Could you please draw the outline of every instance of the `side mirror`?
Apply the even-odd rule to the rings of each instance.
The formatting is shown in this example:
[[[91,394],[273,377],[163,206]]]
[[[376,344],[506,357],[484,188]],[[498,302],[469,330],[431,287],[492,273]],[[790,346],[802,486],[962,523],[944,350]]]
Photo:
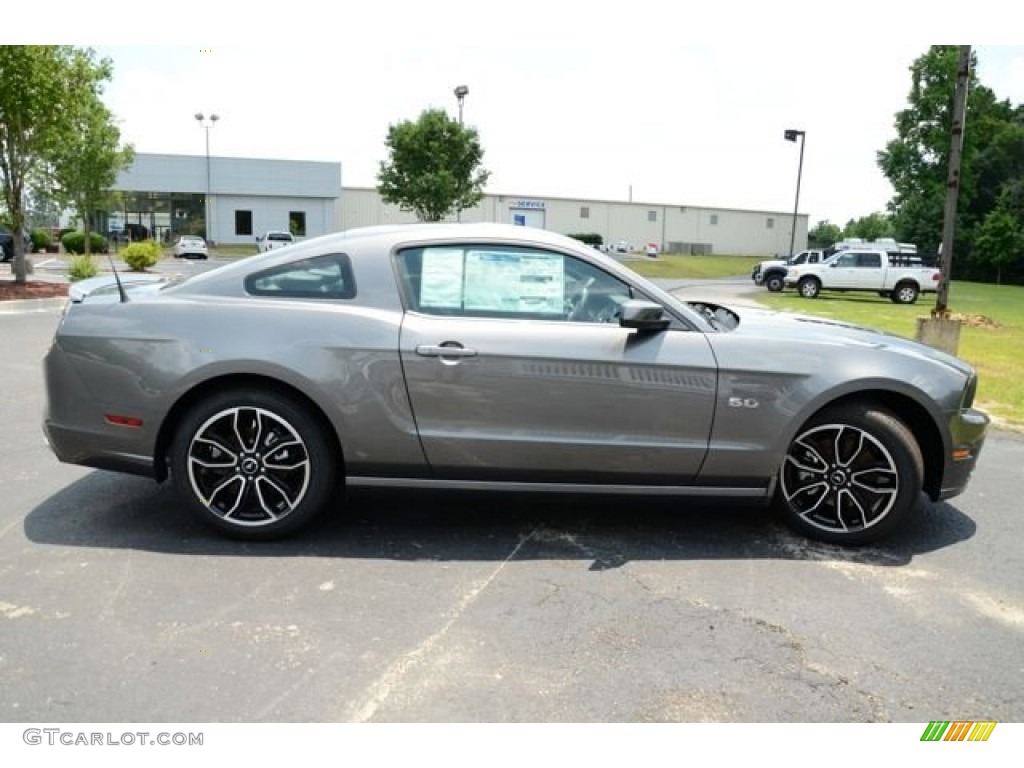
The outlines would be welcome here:
[[[636,329],[642,331],[654,332],[665,330],[670,324],[671,320],[665,316],[663,307],[659,304],[642,300],[627,300],[620,307],[621,314],[619,323],[621,327]]]

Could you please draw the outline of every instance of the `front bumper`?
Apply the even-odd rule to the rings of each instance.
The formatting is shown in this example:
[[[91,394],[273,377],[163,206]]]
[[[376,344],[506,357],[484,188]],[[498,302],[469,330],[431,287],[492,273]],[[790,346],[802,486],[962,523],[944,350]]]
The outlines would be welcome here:
[[[951,451],[946,460],[941,489],[936,500],[948,499],[962,493],[966,488],[983,446],[990,423],[989,417],[984,412],[971,408],[959,411],[950,422],[951,444]]]

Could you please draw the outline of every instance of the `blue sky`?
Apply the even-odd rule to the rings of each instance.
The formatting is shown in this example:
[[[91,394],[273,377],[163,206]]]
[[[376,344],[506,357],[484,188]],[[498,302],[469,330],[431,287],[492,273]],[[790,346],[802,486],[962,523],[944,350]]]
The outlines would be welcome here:
[[[389,124],[415,117],[428,106],[457,111],[454,86],[466,84],[465,121],[480,130],[492,193],[622,199],[656,203],[792,210],[800,148],[782,138],[786,127],[807,131],[800,210],[812,218],[840,222],[884,208],[892,190],[877,168],[875,155],[893,135],[893,118],[907,99],[910,63],[927,48],[928,30],[905,33],[915,21],[873,0],[857,4],[861,22],[823,18],[822,5],[798,0],[777,4],[719,2],[714,12],[639,0],[625,10],[603,12],[593,3],[506,4],[393,2],[366,9],[293,2],[262,18],[185,0],[168,13],[152,11],[151,21],[133,5],[116,0],[99,23],[94,16],[66,26],[76,44],[91,45],[114,61],[114,77],[104,97],[119,119],[124,139],[143,152],[203,153],[204,137],[192,114],[215,111],[221,118],[211,133],[211,152],[220,155],[340,161],[345,186],[373,186],[379,163],[387,157],[384,141]],[[1024,104],[1024,47],[978,46],[979,76],[1000,97]],[[988,0],[970,6],[982,18]],[[132,19],[127,25],[109,24],[115,18]]]

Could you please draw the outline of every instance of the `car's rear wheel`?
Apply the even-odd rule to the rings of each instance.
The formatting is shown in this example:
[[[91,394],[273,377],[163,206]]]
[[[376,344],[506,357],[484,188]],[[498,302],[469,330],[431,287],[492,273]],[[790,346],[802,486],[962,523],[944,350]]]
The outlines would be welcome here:
[[[812,277],[807,277],[800,280],[798,284],[798,289],[801,296],[805,298],[815,298],[820,294],[821,284],[817,279]]]
[[[250,539],[273,539],[292,532],[311,521],[327,504],[335,485],[337,463],[332,446],[322,427],[303,404],[290,397],[270,390],[236,390],[223,391],[196,404],[182,420],[172,442],[170,455],[171,473],[175,486],[194,514],[207,524],[236,537]]]
[[[781,470],[776,502],[783,519],[792,527],[810,537],[839,544],[859,545],[883,538],[907,519],[920,499],[923,480],[923,460],[919,446],[908,428],[889,411],[868,404],[849,404],[826,410],[810,421],[791,443]]]
[[[897,285],[891,295],[891,299],[894,303],[903,304],[912,304],[916,302],[919,294],[919,289],[914,283],[905,282]]]
[[[765,279],[764,283],[769,292],[779,292],[783,290],[784,284],[784,279],[781,275],[773,274]]]

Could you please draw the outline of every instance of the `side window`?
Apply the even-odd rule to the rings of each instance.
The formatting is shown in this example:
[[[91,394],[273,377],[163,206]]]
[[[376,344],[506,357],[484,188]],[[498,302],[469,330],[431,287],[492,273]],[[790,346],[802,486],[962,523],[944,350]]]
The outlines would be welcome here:
[[[881,268],[881,259],[880,254],[874,253],[865,253],[860,254],[858,266],[868,268]]]
[[[322,299],[352,299],[356,294],[355,283],[348,257],[343,254],[330,254],[276,266],[248,276],[245,281],[245,289],[250,295],[289,298]]]
[[[853,267],[857,266],[857,254],[851,253],[846,253],[838,258],[836,266],[839,267]]]
[[[407,306],[412,310],[435,315],[488,318],[529,319],[576,322],[617,322],[619,306],[632,296],[628,285],[585,261],[559,253],[512,246],[470,246],[452,247],[438,246],[406,250],[398,254],[398,269]]]

